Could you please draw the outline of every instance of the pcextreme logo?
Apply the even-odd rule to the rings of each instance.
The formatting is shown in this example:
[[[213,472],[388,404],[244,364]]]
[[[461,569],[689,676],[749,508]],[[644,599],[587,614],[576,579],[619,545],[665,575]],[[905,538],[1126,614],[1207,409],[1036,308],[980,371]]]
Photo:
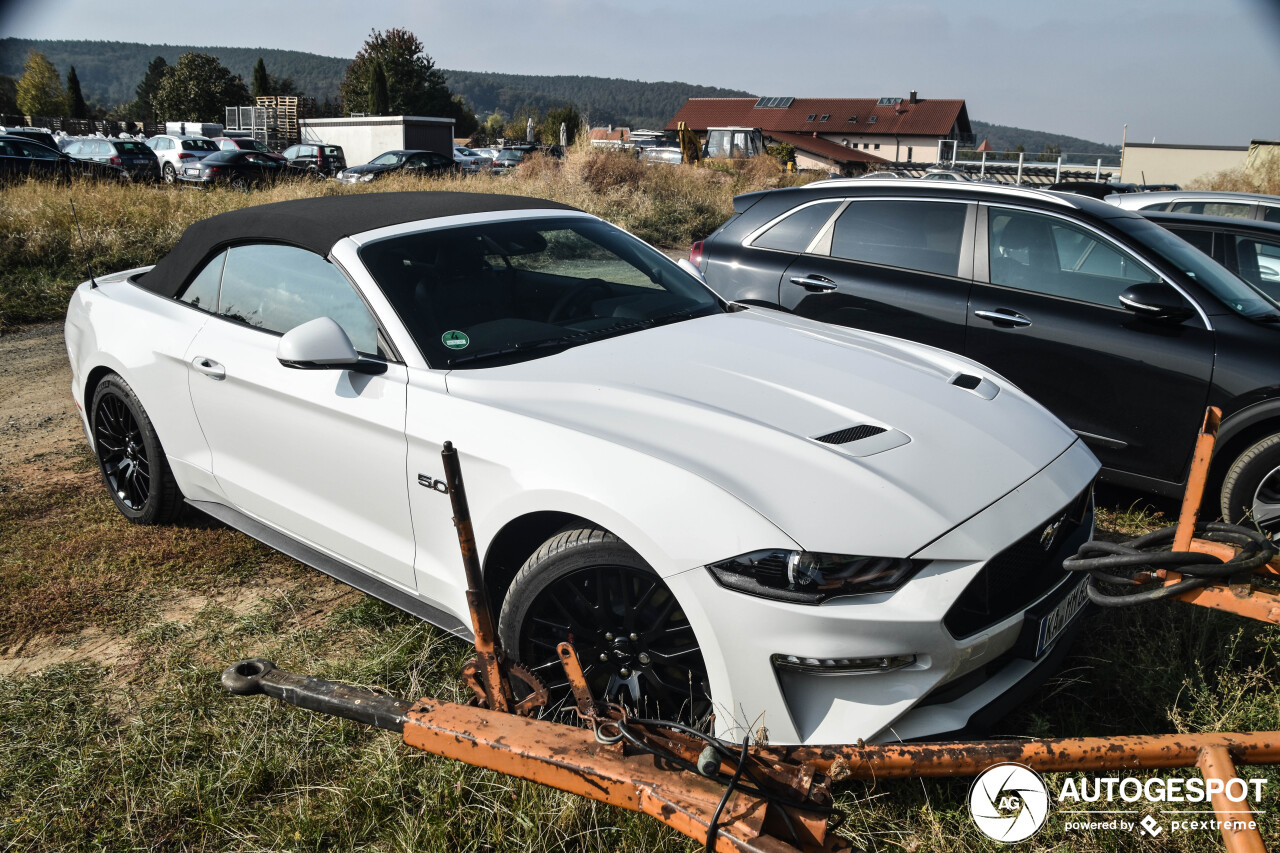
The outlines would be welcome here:
[[[1048,816],[1050,799],[1047,786],[1041,776],[1029,767],[1014,763],[1002,763],[990,767],[976,778],[970,790],[968,801],[969,809],[977,827],[990,838],[998,842],[1013,843],[1029,838],[1042,828]]]

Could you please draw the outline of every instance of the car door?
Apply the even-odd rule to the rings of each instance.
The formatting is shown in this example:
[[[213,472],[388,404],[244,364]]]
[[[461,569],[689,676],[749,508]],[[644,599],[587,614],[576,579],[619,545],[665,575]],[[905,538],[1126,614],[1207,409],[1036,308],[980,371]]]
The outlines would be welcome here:
[[[68,161],[61,153],[38,143],[22,140],[17,140],[13,144],[23,158],[28,161],[28,173],[34,176],[51,177],[65,177],[69,174]]]
[[[965,354],[999,372],[1044,405],[1083,438],[1106,467],[1172,482],[1181,481],[1207,399],[1213,364],[1213,335],[1206,317],[1187,299],[1188,320],[1147,319],[1122,306],[1119,294],[1134,284],[1163,281],[1159,274],[1126,247],[1084,224],[1047,212],[983,204],[978,217],[979,236],[975,280],[970,298]]]
[[[818,320],[914,340],[956,352],[964,351],[965,319],[973,262],[972,224],[974,205],[962,200],[868,199],[855,198],[847,202],[833,222],[827,223],[810,246],[789,265],[780,282],[779,303],[796,314]]]
[[[378,357],[380,331],[374,316],[342,272],[322,257],[295,247],[252,243],[228,250],[214,317],[200,330],[187,353],[191,394],[197,417],[211,450],[212,474],[231,506],[328,553],[411,590],[416,587],[413,571],[414,548],[406,479],[405,405],[407,374],[404,365],[390,362],[381,376],[342,370],[304,370],[285,367],[275,357],[281,333],[320,316],[332,317],[345,330],[359,352]]]

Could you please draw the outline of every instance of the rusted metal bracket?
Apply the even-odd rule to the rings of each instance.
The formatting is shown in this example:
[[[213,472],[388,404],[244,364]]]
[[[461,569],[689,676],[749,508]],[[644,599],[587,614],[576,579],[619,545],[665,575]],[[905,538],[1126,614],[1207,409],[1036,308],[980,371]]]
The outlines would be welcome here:
[[[501,645],[492,608],[479,561],[469,508],[456,449],[450,441],[445,441],[441,454],[446,482],[450,496],[468,589],[466,593],[475,639],[476,656],[463,666],[462,677],[474,693],[474,704],[497,711],[528,715],[547,704],[548,694],[545,686],[537,676],[522,665],[508,660]],[[512,683],[513,679],[523,685],[522,696],[518,699]]]
[[[725,783],[743,754],[737,746],[696,736],[676,724],[603,717],[595,731],[429,698],[412,703],[348,685],[285,672],[260,659],[233,664],[223,675],[224,686],[241,696],[261,693],[291,704],[399,732],[409,746],[652,816],[702,844],[713,833],[712,850],[782,853],[844,850],[847,846],[831,832],[831,781],[973,776],[998,763],[1015,762],[1046,773],[1198,767],[1206,779],[1236,779],[1235,765],[1280,765],[1280,732],[1229,733],[882,745],[754,746],[745,750],[746,783],[732,788]],[[1265,849],[1258,831],[1240,825],[1240,805],[1220,796],[1212,800],[1229,853],[1254,853]],[[699,761],[709,742],[716,744],[711,762]]]

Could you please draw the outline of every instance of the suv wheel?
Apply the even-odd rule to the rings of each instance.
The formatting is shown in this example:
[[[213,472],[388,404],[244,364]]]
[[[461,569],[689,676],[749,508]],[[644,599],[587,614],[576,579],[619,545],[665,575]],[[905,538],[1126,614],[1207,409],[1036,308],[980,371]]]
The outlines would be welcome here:
[[[712,711],[705,664],[693,631],[672,592],[635,551],[606,530],[587,527],[563,531],[545,542],[516,575],[504,601],[498,628],[504,648],[547,683],[555,706],[568,700],[568,684],[555,649],[564,640],[573,643],[594,696],[622,703],[641,715],[704,724]]]
[[[1252,522],[1265,532],[1280,532],[1280,433],[1265,438],[1245,450],[1232,464],[1228,470],[1221,491],[1221,513],[1228,522]]]
[[[177,177],[175,167],[170,163],[165,163],[162,170],[163,174],[163,179],[165,183],[172,184],[176,183]]]

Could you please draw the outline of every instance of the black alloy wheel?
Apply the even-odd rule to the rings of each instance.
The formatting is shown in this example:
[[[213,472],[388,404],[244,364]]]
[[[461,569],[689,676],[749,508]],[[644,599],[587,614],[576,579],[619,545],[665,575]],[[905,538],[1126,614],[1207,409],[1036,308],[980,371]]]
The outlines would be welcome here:
[[[555,648],[566,640],[574,646],[594,697],[620,703],[636,714],[705,726],[713,713],[706,667],[692,628],[672,592],[633,550],[609,533],[594,527],[562,532],[543,545],[518,574],[504,601],[500,629],[504,646],[549,686],[553,708],[571,706],[568,683]]]
[[[129,386],[117,376],[111,374],[100,382],[94,395],[91,425],[95,448],[104,482],[112,499],[123,515],[135,524],[154,524],[172,520],[181,509],[182,499],[152,424]]]

